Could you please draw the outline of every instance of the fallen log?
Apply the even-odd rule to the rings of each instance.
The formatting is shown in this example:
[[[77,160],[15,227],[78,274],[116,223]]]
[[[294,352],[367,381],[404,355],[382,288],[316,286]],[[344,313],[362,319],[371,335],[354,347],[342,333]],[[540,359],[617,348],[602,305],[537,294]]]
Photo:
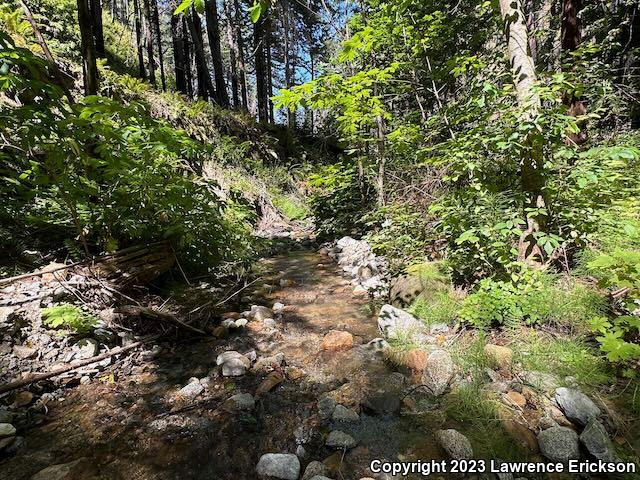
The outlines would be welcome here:
[[[202,335],[206,335],[207,333],[180,320],[174,315],[154,309],[150,307],[128,305],[128,306],[119,307],[113,311],[115,312],[130,317],[142,317],[169,322],[181,327]]]
[[[35,374],[23,379],[0,386],[0,395],[25,386],[35,382],[51,378],[56,376],[79,368],[90,364],[98,362],[119,354],[124,353],[137,347],[148,341],[156,340],[157,336],[145,340],[136,342],[126,346],[115,348],[109,351],[87,359],[79,360],[68,365],[56,369],[50,372]]]

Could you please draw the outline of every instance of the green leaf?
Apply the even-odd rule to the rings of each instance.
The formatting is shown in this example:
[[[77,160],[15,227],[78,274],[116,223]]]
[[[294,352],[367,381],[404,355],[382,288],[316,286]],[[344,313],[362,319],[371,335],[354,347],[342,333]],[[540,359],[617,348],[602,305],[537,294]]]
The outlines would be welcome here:
[[[193,3],[194,0],[183,0],[179,6],[174,10],[174,15],[178,15],[190,8]]]

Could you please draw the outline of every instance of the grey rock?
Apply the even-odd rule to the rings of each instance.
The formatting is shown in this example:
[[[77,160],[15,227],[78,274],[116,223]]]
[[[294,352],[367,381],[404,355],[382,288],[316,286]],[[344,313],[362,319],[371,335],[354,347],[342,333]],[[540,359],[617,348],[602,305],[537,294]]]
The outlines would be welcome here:
[[[424,324],[407,312],[386,303],[381,309],[378,318],[378,325],[379,329],[384,336],[388,338],[396,338],[400,336],[407,336],[414,337],[424,333],[425,328]]]
[[[309,480],[333,480],[323,475],[316,475],[310,478],[312,479]]]
[[[357,441],[350,435],[344,432],[337,430],[333,430],[335,431],[330,432],[328,436],[325,444],[329,447],[342,449],[343,448],[349,449],[354,447],[357,445]]]
[[[302,445],[298,445],[296,449],[296,457],[297,455],[299,459],[303,459],[307,457],[307,453],[306,450]]]
[[[439,396],[444,392],[452,379],[455,372],[455,365],[448,352],[444,350],[436,350],[428,356],[427,365],[423,373],[423,382],[431,391],[434,395]]]
[[[301,480],[311,480],[314,476],[324,475],[329,472],[327,468],[322,462],[316,461],[311,461],[307,466],[305,470]]]
[[[0,438],[14,435],[16,433],[16,429],[12,424],[6,423],[0,423]]]
[[[597,419],[591,419],[580,436],[580,441],[586,448],[589,453],[599,460],[606,462],[616,462],[617,458],[615,454],[614,448],[605,428]]]
[[[360,419],[358,414],[355,410],[351,409],[339,404],[335,408],[333,412],[332,419],[337,422],[358,422]]]
[[[273,453],[269,453],[261,456],[256,467],[256,472],[259,477],[270,477],[285,480],[297,480],[299,476],[301,467],[300,462],[297,456],[293,454]]]
[[[235,410],[240,410],[249,411],[255,409],[255,399],[251,394],[247,393],[240,393],[230,397],[227,402],[231,404]]]
[[[570,460],[575,460],[580,458],[579,449],[578,436],[574,431],[567,427],[558,426],[544,430],[537,435],[538,442],[542,455],[548,459],[554,462],[566,463]]]
[[[394,414],[400,412],[400,398],[394,392],[374,392],[366,397],[361,403],[361,406],[367,411],[373,414],[379,415]]]
[[[447,324],[443,323],[437,323],[431,325],[429,331],[430,335],[436,335],[447,334],[450,330],[450,328]]]
[[[191,379],[189,383],[179,390],[178,394],[183,398],[187,400],[192,400],[198,395],[204,391],[204,387],[203,386],[198,379]]]
[[[118,338],[118,334],[108,329],[102,328],[96,328],[93,332],[93,336],[100,342],[109,345],[113,345],[117,342]]]
[[[74,345],[73,349],[75,353],[74,358],[77,359],[86,359],[95,356],[99,353],[99,345],[98,341],[92,338],[85,338],[80,340]]]
[[[6,410],[0,410],[0,424],[11,424],[14,418],[14,413]]]
[[[256,321],[262,321],[265,319],[273,317],[273,311],[267,307],[263,306],[252,305],[249,316]]]
[[[524,374],[524,380],[526,384],[531,386],[540,391],[545,392],[549,392],[553,390],[559,386],[559,381],[557,377],[553,375],[544,372],[534,371],[529,371]]]
[[[592,400],[580,391],[573,389],[562,387],[556,389],[555,399],[561,409],[569,420],[584,427],[591,419],[599,417],[601,413],[600,409],[594,404]]]
[[[79,478],[87,478],[91,476],[86,474],[95,470],[95,468],[88,459],[84,457],[69,463],[52,465],[42,470],[31,477],[31,480],[73,480]]]
[[[216,364],[222,367],[222,372],[223,376],[240,376],[245,374],[247,370],[251,365],[251,363],[249,359],[236,351],[227,351],[217,356]]]
[[[254,370],[259,371],[269,371],[273,370],[278,367],[281,367],[284,361],[285,357],[283,353],[278,353],[268,357],[263,357],[257,360],[257,361],[253,367]]]
[[[470,442],[466,436],[453,429],[449,429],[437,431],[435,435],[439,445],[445,450],[450,457],[457,460],[470,459],[473,457],[473,450]]]
[[[318,413],[321,419],[325,420],[330,419],[336,406],[336,403],[334,399],[328,396],[324,396],[318,399],[317,404]]]
[[[34,358],[37,354],[37,350],[34,348],[32,348],[25,346],[14,345],[13,350],[13,354],[17,356],[17,357],[21,359],[25,359]]]

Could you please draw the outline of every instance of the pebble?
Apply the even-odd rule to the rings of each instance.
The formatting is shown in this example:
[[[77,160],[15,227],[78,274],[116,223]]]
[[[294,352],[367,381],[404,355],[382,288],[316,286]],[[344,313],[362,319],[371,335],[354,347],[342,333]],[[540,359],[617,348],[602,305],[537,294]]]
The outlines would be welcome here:
[[[222,367],[222,372],[223,376],[240,376],[245,374],[247,370],[251,365],[251,361],[246,357],[236,351],[228,351],[219,355],[216,360],[216,364]]]
[[[255,399],[251,394],[247,393],[240,393],[232,396],[228,399],[226,403],[231,406],[232,406],[234,410],[250,411],[255,408]]]
[[[357,422],[361,419],[358,414],[355,410],[351,409],[339,404],[335,408],[333,412],[332,419],[337,422]]]
[[[454,429],[449,429],[437,431],[435,435],[439,445],[443,448],[452,459],[459,460],[470,460],[473,456],[473,450],[470,442],[466,436]]]

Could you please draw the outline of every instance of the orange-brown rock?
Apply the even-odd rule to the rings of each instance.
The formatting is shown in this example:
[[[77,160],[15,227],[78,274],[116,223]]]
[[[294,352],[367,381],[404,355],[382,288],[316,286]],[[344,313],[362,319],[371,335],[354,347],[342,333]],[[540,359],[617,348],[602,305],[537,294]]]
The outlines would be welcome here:
[[[335,351],[346,350],[352,348],[354,343],[353,336],[351,333],[344,331],[332,330],[324,336],[322,343],[322,349],[325,350]]]
[[[505,394],[505,399],[508,404],[518,407],[522,409],[526,406],[527,402],[526,398],[522,394],[515,391],[510,391]]]
[[[404,365],[408,368],[414,371],[418,372],[422,372],[425,368],[427,364],[427,359],[430,354],[426,351],[421,349],[415,348],[408,351],[405,355],[403,361]]]

